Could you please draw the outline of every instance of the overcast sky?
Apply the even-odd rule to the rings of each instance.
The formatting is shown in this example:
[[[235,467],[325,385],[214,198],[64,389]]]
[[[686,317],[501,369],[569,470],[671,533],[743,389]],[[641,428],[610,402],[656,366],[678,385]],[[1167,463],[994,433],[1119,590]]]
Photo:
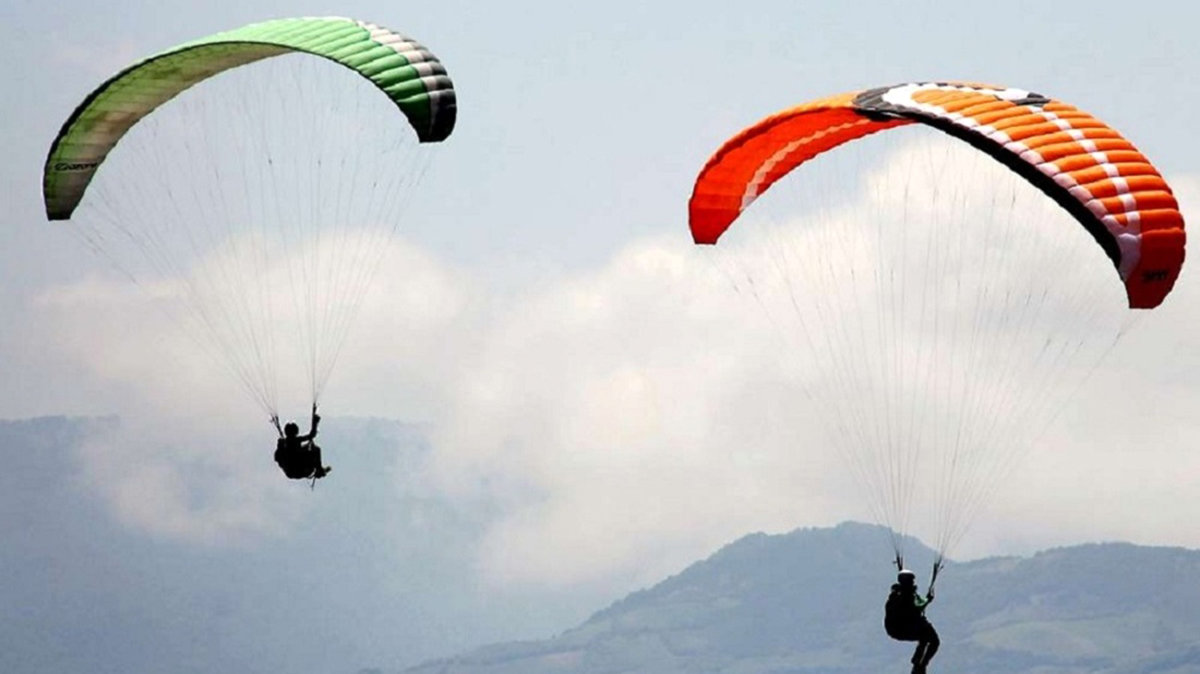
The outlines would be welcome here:
[[[41,162],[62,121],[90,90],[129,61],[188,39],[269,17],[336,14],[373,21],[417,38],[443,59],[459,92],[459,120],[391,245],[323,404],[326,416],[375,416],[422,424],[432,445],[418,487],[443,502],[492,512],[464,550],[481,593],[511,587],[612,598],[649,583],[751,530],[775,532],[868,516],[847,473],[829,456],[797,456],[818,437],[789,426],[788,397],[772,367],[771,340],[729,320],[733,306],[687,232],[686,204],[696,172],[724,138],[771,112],[821,95],[917,79],[964,79],[1023,87],[1074,103],[1120,129],[1163,171],[1188,215],[1200,212],[1200,171],[1193,122],[1199,94],[1188,82],[1200,64],[1200,8],[1190,2],[1143,3],[1015,2],[1004,10],[952,2],[435,2],[121,2],[7,0],[0,10],[0,131],[8,160],[0,165],[0,311],[0,418],[117,414],[123,419],[120,441],[77,453],[75,466],[114,525],[136,537],[208,550],[229,542],[259,550],[305,534],[303,518],[322,516],[313,504],[285,495],[268,459],[272,433],[245,392],[205,362],[117,273],[42,215]],[[1130,334],[1040,442],[1050,450],[1033,452],[964,539],[958,556],[1023,553],[1046,546],[1104,539],[1198,547],[1200,406],[1200,277],[1186,268],[1173,296]],[[197,466],[231,481],[223,487],[188,470]],[[270,504],[283,497],[305,517]]]

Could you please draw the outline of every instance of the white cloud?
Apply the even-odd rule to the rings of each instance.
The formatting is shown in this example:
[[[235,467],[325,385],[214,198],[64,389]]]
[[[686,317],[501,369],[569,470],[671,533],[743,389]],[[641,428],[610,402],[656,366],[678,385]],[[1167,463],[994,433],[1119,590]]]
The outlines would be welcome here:
[[[828,457],[812,447],[813,439],[795,436],[785,419],[804,404],[778,384],[772,335],[760,314],[750,312],[697,250],[665,237],[629,246],[604,268],[528,294],[496,318],[478,356],[466,367],[449,415],[439,420],[435,444],[442,453],[437,479],[451,494],[494,501],[505,511],[483,545],[482,567],[498,582],[572,583],[616,575],[649,581],[749,529],[787,530],[838,499]]]
[[[1066,412],[1035,448],[1024,465],[998,497],[984,526],[978,527],[966,552],[977,555],[1007,550],[1026,552],[1050,545],[1092,540],[1122,540],[1145,544],[1200,547],[1200,533],[1192,523],[1200,514],[1194,494],[1200,479],[1200,458],[1193,449],[1200,436],[1200,420],[1195,413],[1200,405],[1200,349],[1196,348],[1195,337],[1200,331],[1200,317],[1193,308],[1200,302],[1200,274],[1186,262],[1178,284],[1162,306],[1144,314]],[[1200,175],[1168,177],[1188,221],[1200,223]]]
[[[777,531],[868,516],[861,490],[819,432],[824,411],[791,385],[802,360],[784,367],[778,331],[742,287],[735,293],[708,251],[691,246],[680,234],[632,242],[602,268],[571,272],[516,293],[496,293],[403,240],[390,245],[328,393],[329,412],[427,419],[434,435],[435,462],[420,482],[430,493],[469,509],[489,509],[491,524],[479,546],[480,572],[496,584],[644,583],[660,577],[736,536],[754,530]],[[1022,551],[1041,545],[1110,537],[1165,543],[1196,543],[1189,520],[1197,508],[1182,500],[1198,468],[1187,447],[1200,429],[1188,421],[1197,400],[1193,374],[1199,365],[1187,340],[1197,321],[1188,309],[1199,285],[1186,273],[1175,296],[1130,334],[1041,443],[1054,449],[1034,451],[963,541],[961,556]],[[41,308],[55,319],[52,345],[137,396],[117,411],[146,419],[128,441],[92,446],[87,455],[88,474],[123,520],[151,532],[200,540],[277,531],[294,518],[274,506],[283,482],[269,470],[241,477],[246,456],[219,438],[260,438],[262,421],[247,414],[246,398],[184,340],[178,340],[136,293],[92,282],[47,293]],[[1200,180],[1175,180],[1186,207]],[[235,430],[202,433],[214,421]]]
[[[184,330],[197,327],[182,309],[180,282],[143,283],[141,289],[123,280],[92,279],[44,291],[35,304],[42,342],[89,378],[101,380],[110,395],[91,404],[99,412],[120,414],[123,428],[110,436],[90,438],[81,454],[86,483],[107,499],[117,519],[152,534],[208,543],[219,543],[278,533],[299,520],[308,508],[270,462],[275,436],[264,414],[229,371]],[[429,411],[407,403],[426,400],[447,377],[437,371],[453,361],[446,338],[466,302],[468,287],[454,273],[413,247],[397,240],[381,251],[386,262],[378,282],[363,299],[360,320],[341,357],[341,371],[325,415],[400,416]],[[277,353],[283,419],[305,416],[311,402],[304,360],[280,347]],[[270,326],[282,347],[294,344],[299,322],[285,283],[266,283],[281,294],[262,298],[260,310],[273,312]],[[284,276],[292,260],[278,259],[264,276]]]
[[[265,459],[270,448],[260,428],[230,428],[224,421],[209,420],[211,430],[189,428],[200,419],[152,417],[152,422],[123,423],[119,430],[85,440],[80,449],[83,482],[109,504],[113,517],[133,529],[160,536],[211,545],[235,545],[286,532],[288,526],[300,520],[309,507],[270,470]]]
[[[806,399],[789,390],[775,329],[754,308],[746,289],[736,298],[702,253],[669,238],[631,244],[603,269],[577,275],[519,298],[487,331],[448,416],[439,420],[440,482],[450,493],[490,500],[499,508],[499,520],[484,545],[481,564],[498,582],[576,582],[609,576],[652,578],[743,531],[774,530],[864,516],[863,491],[824,443]],[[1128,456],[1117,450],[1130,401],[1112,402],[1153,378],[1172,329],[1143,316],[1140,323],[1066,408],[1091,411],[1064,415],[1038,443],[1044,454],[1022,452],[1019,446],[1041,424],[1013,414],[1014,424],[992,432],[1004,458],[1012,441],[1017,468],[962,541],[957,556],[1013,552],[1013,542],[1066,543],[1113,535],[1138,540],[1192,541],[1181,517],[1160,518],[1157,528],[1137,524],[1186,490],[1192,463],[1184,441],[1158,445],[1152,464],[1184,469],[1137,470],[1150,455]],[[1068,324],[1107,328],[1110,337],[1123,316],[1123,294],[1112,267],[1068,218],[1061,226],[1087,259],[1098,258],[1093,284],[1056,242],[1043,272],[1065,286],[1096,286],[1116,321],[1083,322],[1077,311],[1101,300],[1081,296],[1050,306],[1046,329]],[[965,183],[943,178],[961,191],[945,197],[964,201],[958,212],[991,218],[997,209],[1018,214],[1043,213],[1048,203],[1040,194],[988,199],[1003,168],[970,164]],[[979,390],[977,428],[1012,412],[1002,390]],[[1094,526],[1090,501],[1080,501],[1079,473],[1062,470],[1065,465],[1087,472],[1091,494],[1108,494],[1108,527]],[[999,380],[1021,362],[989,356],[971,363],[973,376]],[[1066,369],[1058,388],[1068,392],[1107,344],[1102,335],[1091,354]],[[945,226],[944,214],[909,213],[914,236],[924,225]],[[1141,410],[1166,436],[1187,432],[1149,408]],[[1018,389],[1037,381],[1045,366],[1040,360],[1011,380]],[[873,264],[869,248],[855,248],[836,260]],[[928,500],[929,473],[918,471],[918,500]],[[955,274],[985,276],[972,257]],[[871,197],[887,205],[896,192],[878,189]],[[1189,383],[1178,400],[1184,408],[1196,399]],[[1041,233],[1019,233],[1027,244],[1046,242]],[[1173,304],[1186,304],[1186,275]],[[1082,336],[1069,330],[1056,338],[1065,344]],[[1011,255],[1015,241],[995,241]],[[903,156],[885,169],[913,164]],[[1138,346],[1141,333],[1159,346]],[[1023,346],[1040,347],[1038,332]],[[1041,398],[1025,396],[1035,413]],[[1160,496],[1138,501],[1147,488]],[[954,302],[953,293],[934,300]]]

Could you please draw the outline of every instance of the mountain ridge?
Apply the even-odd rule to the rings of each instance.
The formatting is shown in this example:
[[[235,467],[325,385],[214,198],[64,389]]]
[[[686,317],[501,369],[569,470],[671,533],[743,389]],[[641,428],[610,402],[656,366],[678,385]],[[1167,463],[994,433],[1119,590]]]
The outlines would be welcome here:
[[[785,534],[748,534],[651,587],[636,591],[600,610],[579,625],[546,640],[496,644],[403,670],[407,674],[674,674],[716,672],[735,674],[798,674],[904,671],[913,645],[889,640],[882,631],[882,606],[895,569],[883,560],[890,531],[873,525],[849,522],[832,527],[799,529]],[[928,615],[941,634],[942,648],[930,671],[1132,674],[1137,671],[1176,674],[1200,672],[1200,588],[1192,580],[1200,575],[1200,551],[1170,546],[1139,546],[1121,541],[1054,547],[1026,557],[1004,556],[948,564],[938,583],[938,598]],[[930,568],[934,552],[918,542],[908,541],[913,568]]]

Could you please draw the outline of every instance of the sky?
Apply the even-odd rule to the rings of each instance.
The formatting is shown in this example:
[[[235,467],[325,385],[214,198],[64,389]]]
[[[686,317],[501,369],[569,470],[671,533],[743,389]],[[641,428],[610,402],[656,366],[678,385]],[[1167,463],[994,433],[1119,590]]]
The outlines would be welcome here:
[[[420,426],[431,448],[417,479],[393,483],[400,504],[424,494],[446,508],[488,513],[463,547],[463,577],[480,597],[524,591],[531,597],[585,597],[597,606],[662,578],[738,536],[870,517],[836,457],[806,450],[822,442],[776,367],[778,349],[690,242],[685,207],[696,173],[722,140],[769,113],[826,94],[925,78],[995,82],[1039,91],[1091,111],[1133,140],[1173,184],[1186,217],[1200,210],[1200,173],[1191,121],[1199,95],[1184,83],[1200,62],[1200,9],[1191,3],[1142,3],[1016,2],[1003,14],[964,2],[563,3],[201,2],[47,3],[11,0],[0,6],[0,88],[0,129],[9,159],[0,166],[0,307],[8,318],[0,335],[0,418],[13,420],[55,415],[121,417],[120,431],[73,453],[71,469],[114,530],[112,564],[122,565],[121,547],[181,546],[197,556],[232,545],[260,552],[303,538],[325,510],[277,481],[265,456],[272,439],[260,409],[107,264],[42,215],[41,162],[62,121],[91,89],[131,60],[183,41],[268,17],[333,14],[370,20],[413,36],[439,55],[458,89],[459,125],[436,157],[370,289],[321,408],[328,419],[379,417]],[[957,549],[959,558],[1030,552],[1048,546],[1107,539],[1200,548],[1196,499],[1200,355],[1195,344],[1200,283],[1187,266],[1171,298],[1125,337],[1045,434],[998,493]],[[495,620],[471,631],[471,639],[537,637],[553,620],[529,620],[523,636]],[[564,628],[586,613],[578,600],[553,618]],[[31,529],[18,534],[54,544],[54,532]],[[330,495],[353,514],[352,492]],[[394,561],[377,538],[380,567]],[[56,472],[30,473],[50,488]],[[153,588],[135,583],[128,591],[152,596]],[[303,402],[283,412],[301,416]]]

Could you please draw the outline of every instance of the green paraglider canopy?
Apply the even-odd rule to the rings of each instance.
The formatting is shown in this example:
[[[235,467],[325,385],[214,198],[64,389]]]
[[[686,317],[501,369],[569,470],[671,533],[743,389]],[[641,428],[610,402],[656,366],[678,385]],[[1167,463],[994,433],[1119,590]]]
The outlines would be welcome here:
[[[236,376],[271,417],[279,417],[279,391],[300,391],[305,384],[280,380],[306,371],[314,404],[330,376],[351,325],[403,220],[402,212],[425,174],[434,148],[453,132],[457,109],[455,89],[440,60],[421,44],[381,26],[346,18],[285,18],[253,24],[178,45],[128,66],[91,92],[68,118],[51,147],[44,167],[43,196],[48,219],[61,220],[88,246],[149,293],[149,299]]]
[[[100,164],[131,127],[162,104],[201,81],[233,68],[286,53],[304,52],[335,61],[363,75],[387,95],[409,119],[421,142],[438,142],[449,136],[455,123],[456,103],[454,88],[441,63],[431,52],[412,40],[379,26],[347,18],[290,18],[257,23],[179,45],[127,67],[91,93],[64,124],[48,155],[44,176],[44,196],[47,215],[52,220],[69,219]]]

